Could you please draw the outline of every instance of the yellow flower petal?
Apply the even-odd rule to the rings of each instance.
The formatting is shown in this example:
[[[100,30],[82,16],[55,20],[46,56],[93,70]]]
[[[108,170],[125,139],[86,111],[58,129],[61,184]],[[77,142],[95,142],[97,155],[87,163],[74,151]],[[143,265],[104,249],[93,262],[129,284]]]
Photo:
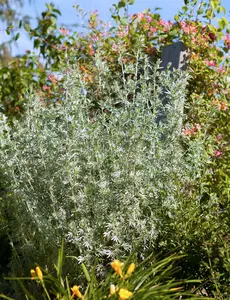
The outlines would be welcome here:
[[[38,278],[42,281],[43,279],[43,274],[40,268],[41,267],[36,267],[36,273]]]
[[[120,299],[120,300],[124,300],[128,299],[133,296],[133,293],[129,291],[126,289],[120,289],[119,293]]]
[[[110,295],[112,295],[116,293],[116,288],[114,284],[111,284],[110,287]]]
[[[111,266],[118,275],[122,278],[123,278],[122,268],[121,267],[123,266],[123,262],[122,264],[119,260],[114,260],[111,264]]]
[[[30,271],[32,281],[33,280],[37,277],[36,273],[34,269],[31,269]]]
[[[131,275],[135,269],[135,264],[133,263],[131,263],[128,269],[126,274],[129,275]]]
[[[73,295],[74,295],[78,297],[79,299],[83,299],[83,296],[79,290],[80,288],[80,286],[75,285],[71,288]]]

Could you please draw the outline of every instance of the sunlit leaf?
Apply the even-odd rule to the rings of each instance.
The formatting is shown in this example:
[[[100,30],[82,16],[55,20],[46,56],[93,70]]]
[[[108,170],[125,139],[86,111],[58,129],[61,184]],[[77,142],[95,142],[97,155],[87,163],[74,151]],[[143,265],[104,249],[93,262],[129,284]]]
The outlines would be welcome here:
[[[14,40],[17,41],[19,39],[20,35],[20,33],[18,32],[15,37]]]

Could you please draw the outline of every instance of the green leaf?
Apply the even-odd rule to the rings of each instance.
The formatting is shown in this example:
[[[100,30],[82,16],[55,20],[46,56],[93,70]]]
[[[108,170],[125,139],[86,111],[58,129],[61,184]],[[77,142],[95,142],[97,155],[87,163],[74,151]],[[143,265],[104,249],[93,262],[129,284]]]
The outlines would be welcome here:
[[[7,35],[10,35],[11,33],[9,28],[7,28],[6,31]]]
[[[213,17],[213,10],[211,9],[207,9],[206,12],[206,18],[208,19],[212,19]]]
[[[8,73],[4,73],[6,74],[3,74],[2,78],[3,76],[3,80],[7,79],[9,74]]]
[[[227,27],[229,23],[227,19],[224,17],[218,20],[219,27],[223,30],[226,28],[224,27]]]
[[[31,30],[29,24],[24,24],[24,29],[28,32]]]
[[[15,37],[14,40],[17,41],[19,39],[20,35],[20,33],[18,32]]]
[[[218,56],[218,57],[222,58],[224,55],[224,54],[220,49],[217,54]]]
[[[218,9],[218,13],[222,13],[226,14],[226,8],[223,6],[219,6]]]
[[[121,17],[120,19],[120,23],[124,26],[128,25],[127,24],[127,19],[125,17]]]
[[[188,6],[183,6],[182,9],[185,13],[186,12],[188,11]]]
[[[41,42],[40,39],[35,39],[34,42],[34,48],[36,48],[36,49],[40,47]]]
[[[197,14],[201,15],[202,13],[203,15],[204,9],[203,7],[198,9]]]
[[[86,278],[88,283],[92,282],[91,281],[91,279],[88,271],[85,265],[82,263],[81,266],[83,270],[85,277]]]
[[[0,298],[2,298],[8,300],[14,300],[14,299],[6,296],[2,294],[0,294]]]
[[[116,15],[112,15],[112,19],[114,19],[117,23],[120,19],[120,17]]]
[[[180,18],[178,14],[174,16],[174,20],[178,22]]]
[[[126,2],[127,1],[122,0],[118,3],[118,7],[121,8],[125,7],[127,5]]]
[[[217,8],[219,4],[219,0],[210,0],[210,4],[213,9],[217,9]]]
[[[22,26],[22,20],[20,20],[19,25],[19,30]]]
[[[216,27],[211,24],[208,24],[207,27],[211,32],[216,33]]]
[[[53,13],[54,12],[60,15],[61,15],[61,14],[60,10],[56,9],[53,9]]]

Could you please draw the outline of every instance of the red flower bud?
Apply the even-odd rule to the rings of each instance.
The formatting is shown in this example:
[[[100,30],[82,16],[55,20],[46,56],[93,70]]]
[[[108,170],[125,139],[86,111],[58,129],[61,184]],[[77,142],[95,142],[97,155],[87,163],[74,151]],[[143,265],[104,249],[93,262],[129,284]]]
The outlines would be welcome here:
[[[212,32],[211,32],[208,34],[211,41],[214,42],[216,39],[216,35]]]

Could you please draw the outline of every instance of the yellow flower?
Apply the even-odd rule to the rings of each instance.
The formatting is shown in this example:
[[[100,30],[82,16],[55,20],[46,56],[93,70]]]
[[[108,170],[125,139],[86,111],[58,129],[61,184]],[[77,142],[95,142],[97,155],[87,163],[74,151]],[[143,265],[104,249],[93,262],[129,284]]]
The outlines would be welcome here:
[[[76,296],[80,299],[83,299],[84,298],[80,291],[79,292],[80,286],[75,285],[71,288],[73,295],[72,293],[72,297]]]
[[[121,267],[123,266],[123,262],[122,264],[119,260],[114,260],[111,264],[111,266],[118,275],[122,278],[123,278],[122,268]]]
[[[119,300],[124,300],[128,299],[133,296],[133,293],[129,291],[126,289],[120,289],[119,294],[120,297]]]
[[[36,273],[34,269],[31,269],[30,271],[32,281],[33,280],[37,277]]]
[[[127,271],[126,275],[128,275],[128,276],[132,274],[135,269],[135,264],[133,263],[131,263]]]
[[[43,279],[43,274],[40,268],[40,267],[37,266],[36,269],[36,273],[38,278],[42,281]]]
[[[110,296],[116,293],[116,288],[114,284],[111,284],[110,287]]]

